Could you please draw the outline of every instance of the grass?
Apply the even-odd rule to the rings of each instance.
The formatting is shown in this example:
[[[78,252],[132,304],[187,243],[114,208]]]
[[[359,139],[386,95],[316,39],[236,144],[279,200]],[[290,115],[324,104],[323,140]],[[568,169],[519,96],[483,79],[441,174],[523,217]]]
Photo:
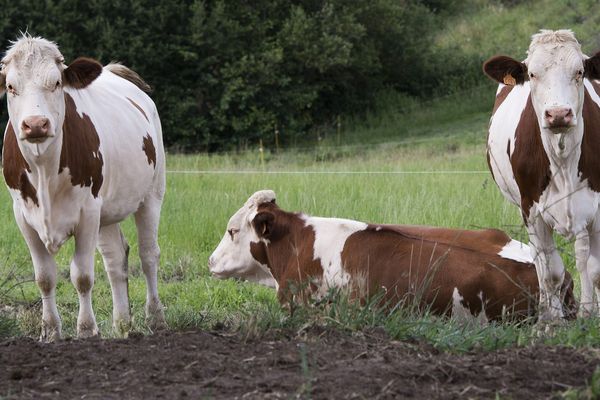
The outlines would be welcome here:
[[[542,29],[572,29],[581,44],[584,52],[591,55],[600,49],[600,38],[597,27],[600,22],[600,5],[594,0],[569,1],[543,0],[529,0],[516,2],[515,6],[508,6],[499,1],[471,0],[470,6],[456,16],[444,21],[445,26],[437,35],[435,47],[440,50],[451,50],[483,60],[496,54],[506,54],[519,59],[525,58],[531,35]]]
[[[159,236],[162,253],[159,290],[166,309],[167,320],[172,329],[226,329],[239,332],[249,338],[272,334],[298,334],[314,326],[353,331],[383,328],[394,339],[426,341],[438,348],[449,351],[488,350],[509,346],[542,343],[572,346],[598,346],[600,342],[600,325],[597,320],[576,321],[543,334],[531,323],[494,323],[484,326],[472,325],[405,310],[390,314],[375,307],[358,307],[343,301],[335,301],[324,307],[302,309],[291,316],[281,309],[271,289],[244,282],[214,280],[209,275],[206,261],[224,233],[228,219],[254,191],[266,188],[275,189],[280,206],[288,210],[300,210],[313,215],[348,218],[383,223],[421,224],[468,228],[497,227],[506,230],[515,238],[526,240],[518,210],[504,200],[487,171],[485,156],[485,144],[488,110],[478,112],[479,104],[447,121],[426,115],[451,115],[458,98],[451,96],[411,108],[403,115],[372,116],[370,122],[340,132],[340,140],[350,145],[338,147],[325,143],[312,149],[260,153],[256,150],[234,154],[168,155],[168,185]],[[28,251],[13,219],[10,199],[6,189],[0,191],[0,249],[0,306],[0,337],[16,335],[39,336],[40,304]],[[65,336],[74,336],[78,304],[76,293],[68,277],[68,267],[73,249],[71,241],[56,255],[59,267],[58,302]],[[122,225],[132,248],[130,255],[130,294],[134,330],[147,333],[143,315],[145,285],[137,253],[134,224],[128,219]],[[102,337],[112,337],[110,288],[98,254],[93,302]],[[384,121],[414,121],[397,125],[396,134],[384,126]],[[352,142],[362,135],[372,136],[368,146],[361,147]],[[572,250],[565,250],[564,257],[568,268],[573,272]],[[481,97],[493,97],[493,89]],[[200,173],[185,173],[181,171],[204,171]]]

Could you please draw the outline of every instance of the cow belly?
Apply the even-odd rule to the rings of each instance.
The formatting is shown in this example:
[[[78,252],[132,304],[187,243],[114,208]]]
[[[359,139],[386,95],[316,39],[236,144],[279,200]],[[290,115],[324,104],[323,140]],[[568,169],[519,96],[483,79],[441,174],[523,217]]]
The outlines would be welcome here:
[[[104,226],[119,222],[138,210],[146,197],[153,189],[154,175],[154,167],[142,164],[139,168],[134,169],[130,167],[129,172],[135,173],[129,173],[114,171],[116,173],[107,175],[101,192],[103,203],[101,214],[100,224]]]
[[[512,167],[510,163],[510,159],[506,150],[508,146],[508,141],[505,141],[504,144],[495,142],[491,137],[487,145],[489,146],[490,166],[494,179],[503,196],[514,204],[520,206],[521,202],[521,198],[519,189],[513,174]],[[504,147],[504,151],[499,150]]]

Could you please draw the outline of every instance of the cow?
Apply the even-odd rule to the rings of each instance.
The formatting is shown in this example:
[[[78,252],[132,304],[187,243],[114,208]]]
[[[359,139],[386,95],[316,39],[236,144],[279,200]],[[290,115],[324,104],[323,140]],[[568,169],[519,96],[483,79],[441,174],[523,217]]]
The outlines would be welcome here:
[[[209,270],[215,278],[239,277],[276,287],[279,301],[285,305],[293,305],[300,299],[322,299],[332,290],[343,290],[354,299],[364,300],[377,295],[384,305],[391,306],[411,301],[421,308],[442,315],[458,312],[495,320],[510,316],[517,317],[533,315],[538,289],[537,277],[527,246],[511,238],[499,230],[463,230],[421,226],[371,224],[345,219],[312,217],[301,213],[287,212],[278,207],[273,190],[255,192],[230,219],[224,236],[209,259]],[[571,282],[565,281],[564,302],[569,310],[575,306]]]
[[[77,320],[77,337],[82,338],[98,335],[98,329],[92,306],[92,290],[94,283],[94,255],[96,246],[101,253],[111,286],[113,305],[113,328],[118,334],[126,335],[130,327],[127,256],[129,247],[118,223],[133,213],[138,233],[139,252],[147,286],[147,294],[145,308],[148,325],[152,330],[166,327],[163,309],[157,290],[157,271],[160,253],[157,236],[161,206],[165,190],[165,161],[160,120],[154,103],[145,92],[149,87],[137,74],[123,65],[114,63],[103,67],[98,61],[88,58],[77,58],[67,66],[57,44],[42,38],[25,34],[8,47],[0,71],[0,95],[6,92],[9,118],[4,136],[2,162],[5,181],[13,200],[14,217],[30,251],[36,282],[42,297],[42,316],[41,341],[53,341],[61,338],[61,322],[56,303],[57,266],[53,256],[72,235],[75,242],[74,253],[70,268],[70,277],[79,297],[79,312]]]
[[[590,58],[583,54],[580,45],[570,30],[543,30],[533,35],[525,60],[521,62],[507,56],[494,56],[483,64],[484,73],[499,83],[489,129],[487,155],[489,168],[504,197],[519,207],[529,236],[530,246],[538,275],[540,290],[540,311],[542,320],[556,320],[564,316],[560,299],[560,291],[565,269],[553,237],[553,231],[574,242],[576,265],[581,281],[580,317],[598,314],[597,304],[594,300],[594,289],[600,295],[600,215],[599,210],[600,190],[600,86],[596,81],[600,76],[600,52]]]

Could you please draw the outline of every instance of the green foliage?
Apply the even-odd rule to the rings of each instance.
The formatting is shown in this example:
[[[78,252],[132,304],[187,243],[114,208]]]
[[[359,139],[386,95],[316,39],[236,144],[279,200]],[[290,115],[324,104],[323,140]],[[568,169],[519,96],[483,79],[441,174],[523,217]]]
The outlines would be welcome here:
[[[359,113],[373,106],[376,94],[382,87],[392,87],[413,94],[425,93],[429,79],[421,71],[426,65],[426,46],[433,30],[434,13],[416,0],[360,0],[351,2],[336,0],[325,2],[310,0],[293,1],[277,0],[247,2],[243,0],[110,1],[61,0],[40,2],[26,0],[18,2],[1,2],[0,43],[3,49],[23,31],[57,41],[68,62],[81,55],[96,57],[104,63],[115,59],[133,68],[155,88],[154,97],[162,117],[166,144],[184,149],[202,149],[209,150],[245,147],[261,139],[272,144],[274,129],[280,130],[282,144],[295,142],[310,128],[332,122],[338,115]]]
[[[597,31],[600,20],[600,7],[595,1],[561,2],[550,0],[328,0],[262,0],[250,2],[245,0],[103,1],[64,0],[42,1],[23,0],[18,2],[0,2],[0,47],[5,48],[24,30],[57,41],[68,62],[81,55],[95,57],[105,63],[116,59],[133,68],[154,87],[153,97],[161,113],[166,144],[174,149],[207,151],[241,149],[256,146],[261,140],[266,147],[275,147],[275,130],[281,147],[311,144],[325,132],[335,130],[339,118],[355,121],[379,111],[383,105],[397,115],[409,114],[400,104],[384,101],[398,97],[419,104],[425,99],[482,87],[492,90],[481,70],[481,63],[498,52],[524,59],[530,36],[541,28],[572,28],[588,54],[600,48]],[[469,106],[480,107],[486,103],[474,101]],[[464,105],[456,103],[458,115]]]

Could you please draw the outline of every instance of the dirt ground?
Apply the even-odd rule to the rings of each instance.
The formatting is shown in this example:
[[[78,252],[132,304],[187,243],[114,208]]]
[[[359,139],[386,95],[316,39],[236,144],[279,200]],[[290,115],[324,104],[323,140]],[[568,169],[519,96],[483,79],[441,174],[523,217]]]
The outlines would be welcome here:
[[[558,347],[532,347],[458,355],[440,352],[426,344],[391,341],[379,332],[353,334],[325,331],[294,338],[262,339],[245,340],[239,336],[217,332],[171,332],[150,336],[138,336],[125,340],[68,340],[53,344],[42,344],[27,338],[12,339],[0,343],[0,397],[34,399],[48,398],[123,399],[196,399],[200,398],[245,399],[311,398],[316,399],[387,399],[410,398],[446,399],[461,398],[494,398],[497,392],[503,397],[528,399],[553,397],[569,388],[585,386],[600,359],[583,351]]]

